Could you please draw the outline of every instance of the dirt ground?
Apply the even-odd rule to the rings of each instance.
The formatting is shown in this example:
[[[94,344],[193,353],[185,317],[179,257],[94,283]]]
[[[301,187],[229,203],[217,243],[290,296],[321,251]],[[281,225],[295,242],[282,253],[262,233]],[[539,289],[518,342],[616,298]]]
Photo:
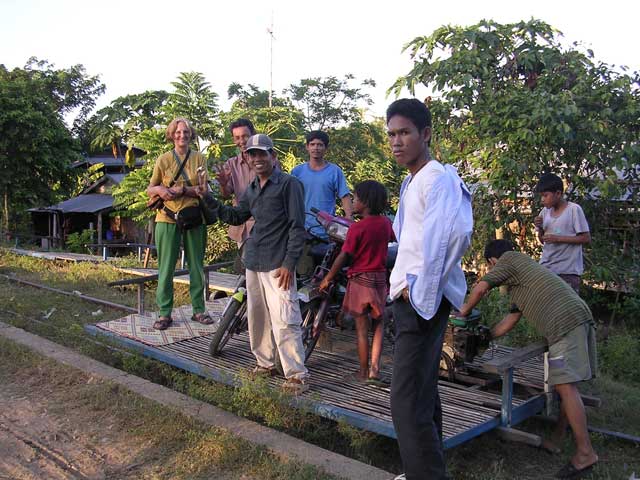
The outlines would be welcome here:
[[[112,427],[116,424],[107,417],[96,421],[81,412],[73,415],[61,415],[61,409],[54,398],[41,391],[41,387],[13,383],[2,385],[0,392],[0,479],[56,479],[102,479],[131,477],[137,466],[132,461],[145,447]]]
[[[49,360],[0,337],[0,480],[118,479],[179,480],[257,480],[332,480],[336,478],[309,465],[276,457],[263,447],[251,444],[223,430],[204,424],[177,411],[142,397],[122,387]]]

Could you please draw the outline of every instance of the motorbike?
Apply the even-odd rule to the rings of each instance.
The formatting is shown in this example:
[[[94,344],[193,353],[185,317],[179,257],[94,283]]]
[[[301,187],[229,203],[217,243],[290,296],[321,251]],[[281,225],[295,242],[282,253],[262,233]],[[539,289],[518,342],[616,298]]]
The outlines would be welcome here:
[[[328,246],[321,261],[316,267],[312,275],[303,284],[298,293],[301,304],[302,324],[302,337],[305,353],[305,362],[309,359],[325,327],[330,319],[334,320],[340,310],[347,281],[344,271],[335,277],[326,290],[322,291],[319,288],[321,281],[328,272],[339,254],[346,239],[347,231],[353,221],[343,217],[335,216],[312,207],[312,212],[320,226],[325,230],[329,238]]]

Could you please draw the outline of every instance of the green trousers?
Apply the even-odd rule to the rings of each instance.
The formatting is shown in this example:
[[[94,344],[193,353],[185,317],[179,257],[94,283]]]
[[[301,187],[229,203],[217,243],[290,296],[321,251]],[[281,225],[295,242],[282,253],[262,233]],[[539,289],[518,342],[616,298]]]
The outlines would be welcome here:
[[[157,222],[155,229],[155,240],[157,251],[159,275],[156,299],[160,316],[170,316],[173,308],[173,275],[179,253],[181,238],[183,239],[185,254],[189,271],[190,281],[189,291],[194,314],[205,312],[205,294],[204,290],[205,280],[203,266],[206,241],[206,227],[203,225],[180,233],[175,224]]]

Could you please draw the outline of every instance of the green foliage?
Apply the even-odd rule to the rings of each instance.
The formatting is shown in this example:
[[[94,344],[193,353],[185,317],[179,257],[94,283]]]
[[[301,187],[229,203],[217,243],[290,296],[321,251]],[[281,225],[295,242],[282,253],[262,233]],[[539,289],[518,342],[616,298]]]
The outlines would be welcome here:
[[[637,365],[640,365],[640,332],[636,331],[630,331],[625,334],[618,334],[610,336],[607,340],[600,348],[598,352],[602,370],[615,379],[625,381],[632,381],[640,384],[640,370]]]
[[[71,193],[74,197],[82,193],[85,189],[89,187],[103,176],[102,170],[104,167],[104,163],[96,163],[98,164],[91,165],[78,176],[76,181],[76,185]]]
[[[220,126],[217,116],[218,111],[217,100],[218,95],[211,90],[211,86],[200,72],[181,72],[172,84],[175,90],[169,94],[167,105],[163,108],[168,124],[174,117],[183,117],[188,119],[196,130],[198,137],[193,140],[199,151],[203,147],[201,140],[210,141],[214,140],[220,134]]]
[[[65,125],[63,116],[78,112],[76,123],[81,122],[86,114],[94,105],[95,99],[104,89],[97,78],[87,76],[82,65],[77,65],[67,69],[56,70],[53,65],[33,58],[23,67],[10,71],[0,64],[0,195],[2,199],[2,225],[6,230],[18,224],[25,209],[43,204],[49,204],[61,199],[73,186],[74,177],[67,167],[74,161],[80,159],[78,146]]]
[[[327,153],[327,159],[339,165],[345,174],[348,183],[352,188],[361,181],[371,179],[379,181],[386,186],[389,196],[391,209],[395,211],[398,205],[398,196],[401,183],[406,173],[397,164],[393,158],[387,140],[385,126],[381,118],[368,123],[356,121],[346,126],[329,130],[330,140],[330,146]]]
[[[228,89],[229,98],[234,100],[230,110],[221,114],[221,120],[223,127],[223,132],[217,144],[212,145],[209,151],[211,155],[225,159],[237,154],[237,150],[232,141],[232,137],[228,127],[232,122],[239,118],[246,118],[252,121],[257,132],[268,134],[273,140],[276,153],[281,162],[286,158],[299,158],[303,153],[301,141],[304,121],[302,113],[294,107],[288,98],[272,96],[272,107],[268,106],[269,91],[259,89],[250,83],[248,88],[234,82]]]
[[[86,229],[81,232],[75,232],[68,235],[66,241],[66,249],[71,252],[78,253],[89,253],[89,249],[84,245],[92,243],[96,233],[96,231],[91,229]]]
[[[147,161],[142,167],[131,172],[127,175],[119,185],[113,187],[112,192],[114,199],[114,207],[122,217],[129,217],[139,222],[143,222],[150,219],[156,212],[146,209],[146,204],[149,198],[146,193],[154,167],[154,162]]]
[[[361,120],[362,112],[359,107],[360,102],[369,105],[373,103],[368,93],[362,91],[367,87],[375,87],[375,81],[366,78],[359,87],[354,87],[349,84],[356,78],[351,74],[346,74],[342,80],[334,76],[309,78],[301,80],[299,84],[292,84],[284,91],[290,95],[292,101],[305,116],[305,130],[320,130]]]
[[[587,214],[595,244],[586,248],[587,264],[586,277],[596,283],[610,282],[628,286],[637,284],[640,243],[638,232],[640,146],[638,140],[640,129],[640,74],[623,72],[593,58],[593,53],[576,43],[566,46],[559,32],[543,21],[533,20],[503,25],[486,19],[473,26],[442,26],[428,36],[417,37],[405,46],[414,62],[412,70],[397,80],[391,89],[397,94],[406,86],[412,93],[416,85],[423,84],[436,93],[438,98],[426,100],[434,116],[434,154],[441,160],[458,166],[469,185],[475,186],[474,203],[475,222],[473,252],[481,252],[485,242],[494,238],[496,229],[501,229],[505,237],[515,240],[525,252],[536,255],[540,250],[532,223],[540,208],[533,189],[541,173],[550,171],[559,175],[569,183],[568,197],[581,203]],[[473,265],[476,259],[468,258],[468,264]]]
[[[205,259],[207,263],[212,263],[227,260],[232,260],[237,252],[237,247],[235,242],[228,237],[227,232],[228,225],[218,222],[214,224],[207,226],[207,244],[205,252]]]
[[[604,194],[614,195],[619,192],[616,171],[630,172],[640,159],[637,141],[639,128],[640,98],[638,72],[631,75],[618,73],[604,63],[593,63],[591,51],[581,52],[575,44],[566,49],[560,42],[558,32],[547,24],[537,20],[502,25],[492,21],[484,21],[469,27],[447,26],[437,29],[429,36],[416,38],[407,45],[415,65],[410,72],[397,80],[393,88],[397,94],[404,87],[412,88],[421,83],[438,92],[439,98],[430,102],[435,120],[435,150],[464,170],[470,184],[486,184],[494,207],[493,216],[501,227],[513,224],[514,235],[522,235],[520,227],[530,225],[532,218],[527,212],[536,178],[544,171],[553,171],[567,180],[576,194],[583,196],[597,188]]]

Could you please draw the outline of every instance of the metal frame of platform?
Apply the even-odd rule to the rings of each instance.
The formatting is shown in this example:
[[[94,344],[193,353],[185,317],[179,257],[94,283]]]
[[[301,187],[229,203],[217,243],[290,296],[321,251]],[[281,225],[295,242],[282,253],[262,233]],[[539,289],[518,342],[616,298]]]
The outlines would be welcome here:
[[[310,391],[292,400],[293,405],[305,408],[325,418],[345,422],[355,427],[396,439],[389,407],[389,388],[381,388],[343,380],[346,373],[357,369],[357,360],[347,355],[316,350],[307,363],[310,373]],[[513,368],[510,376],[505,379],[503,391],[499,394],[440,380],[439,387],[443,412],[443,432],[445,448],[451,448],[498,427],[511,427],[542,411],[545,404],[545,394],[534,395],[526,399],[518,398],[513,395]],[[145,356],[226,385],[238,386],[239,382],[238,374],[253,367],[255,361],[250,351],[247,333],[232,338],[219,357],[211,357],[208,350],[210,340],[209,336],[194,338],[167,345],[152,347],[132,339],[122,337],[89,324],[85,329],[94,336],[104,335],[119,344]],[[381,374],[390,378],[390,366],[383,366]],[[268,382],[277,389],[282,379],[274,378]]]

